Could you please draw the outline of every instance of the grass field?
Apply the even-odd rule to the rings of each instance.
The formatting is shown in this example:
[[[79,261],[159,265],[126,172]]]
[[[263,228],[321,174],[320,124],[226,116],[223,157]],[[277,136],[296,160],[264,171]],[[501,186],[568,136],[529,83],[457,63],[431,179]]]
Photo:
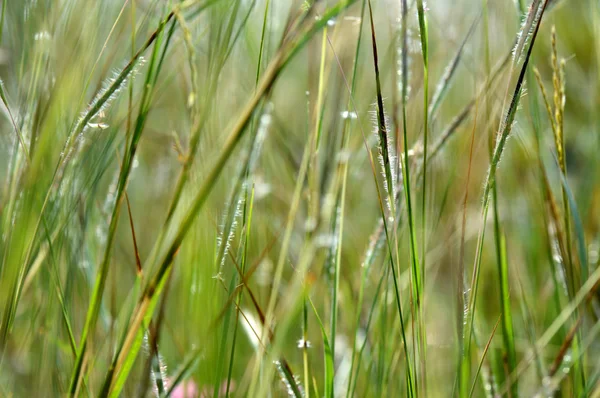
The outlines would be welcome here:
[[[463,0],[451,1],[389,0],[0,0],[0,397],[84,396],[293,397],[512,397],[523,396],[600,397],[600,3],[596,0]]]

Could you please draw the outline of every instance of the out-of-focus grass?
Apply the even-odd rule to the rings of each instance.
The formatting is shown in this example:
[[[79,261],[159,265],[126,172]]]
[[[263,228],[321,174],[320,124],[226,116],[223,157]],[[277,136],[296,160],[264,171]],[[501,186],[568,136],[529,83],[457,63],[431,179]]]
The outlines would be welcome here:
[[[127,396],[176,395],[185,390],[193,396],[529,396],[533,395],[594,396],[600,395],[598,269],[600,244],[599,211],[600,8],[596,1],[480,1],[434,2],[411,1],[123,0],[2,0],[0,16],[0,175],[0,396],[122,395]]]

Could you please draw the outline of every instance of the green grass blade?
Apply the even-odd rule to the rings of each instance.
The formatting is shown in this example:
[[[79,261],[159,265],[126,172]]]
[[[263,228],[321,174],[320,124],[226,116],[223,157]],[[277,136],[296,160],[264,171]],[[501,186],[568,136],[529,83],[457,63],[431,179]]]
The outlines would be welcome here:
[[[571,215],[573,218],[577,241],[577,249],[580,263],[581,283],[583,283],[588,279],[589,273],[588,257],[587,254],[584,230],[583,223],[581,218],[571,189],[564,174],[561,171],[559,174],[562,186],[566,194]]]
[[[500,234],[500,255],[499,280],[501,296],[501,305],[502,311],[501,315],[504,347],[505,354],[507,358],[507,369],[509,374],[513,372],[516,367],[516,353],[510,297],[509,280],[508,264],[506,246],[506,240],[504,234]],[[511,388],[512,396],[518,396],[518,384],[514,383]]]
[[[528,49],[518,77],[509,107],[505,117],[500,127],[497,140],[484,186],[482,212],[482,216],[483,224],[480,231],[476,250],[476,255],[471,283],[471,292],[467,309],[468,313],[464,347],[465,351],[461,365],[460,377],[463,377],[464,384],[468,383],[470,366],[469,361],[470,343],[474,325],[474,316],[480,271],[486,222],[490,202],[491,192],[495,182],[497,168],[503,153],[506,142],[512,130],[512,126],[514,122],[520,98],[525,75],[535,40],[537,36],[543,15],[547,5],[547,1],[544,1],[539,10],[533,8],[529,9],[531,14],[539,15],[536,21],[535,28],[532,32]]]
[[[333,396],[333,388],[334,366],[333,353],[324,327],[320,317],[319,318],[318,312],[309,296],[308,300],[319,325],[323,339],[324,351],[323,355],[324,359],[324,396],[329,397]]]
[[[200,355],[201,351],[199,348],[191,351],[188,355],[184,361],[175,373],[171,378],[171,385],[167,390],[163,397],[168,397],[172,396],[175,388],[179,385],[192,373],[194,369],[200,361]]]

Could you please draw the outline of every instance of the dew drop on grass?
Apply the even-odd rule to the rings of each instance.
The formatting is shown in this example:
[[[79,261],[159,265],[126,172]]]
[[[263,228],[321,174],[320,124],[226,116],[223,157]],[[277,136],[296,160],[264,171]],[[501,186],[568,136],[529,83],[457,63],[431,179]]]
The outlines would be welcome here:
[[[88,122],[88,127],[96,129],[104,130],[108,128],[110,126],[104,123],[94,123],[90,122],[89,124]]]
[[[346,110],[346,111],[341,112],[341,115],[342,119],[357,119],[357,115],[355,112]]]
[[[49,32],[45,31],[39,31],[41,32],[37,32],[34,36],[34,40],[36,41],[49,40],[51,39],[51,36]]]
[[[297,341],[297,347],[301,349],[307,348],[311,348],[311,342],[302,338]]]

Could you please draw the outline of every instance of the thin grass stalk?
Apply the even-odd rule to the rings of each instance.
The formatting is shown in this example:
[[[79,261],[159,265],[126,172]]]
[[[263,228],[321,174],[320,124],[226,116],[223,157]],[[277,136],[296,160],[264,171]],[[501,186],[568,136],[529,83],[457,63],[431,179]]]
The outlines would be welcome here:
[[[367,151],[375,183],[377,187],[376,191],[378,194],[378,199],[380,204],[380,208],[385,223],[385,209],[377,181],[374,167],[374,163],[370,151]],[[312,254],[307,254],[300,261],[300,265],[296,268],[304,269],[307,263],[307,259],[311,258]],[[386,232],[386,237],[388,242],[388,246],[390,255],[391,267],[394,272],[395,268],[393,262],[392,252],[390,244],[390,239]],[[401,314],[401,309],[398,292],[397,284],[395,284],[396,300],[400,312]],[[351,91],[350,87],[342,71],[342,76],[349,92]],[[340,62],[334,50],[334,55],[340,69],[342,70]],[[310,248],[310,253],[312,253],[314,249],[311,244],[304,249],[304,252]],[[280,329],[288,330],[287,329],[289,322],[284,326],[280,325]],[[367,149],[366,139],[363,131],[363,142]],[[402,325],[402,331],[403,341],[405,341],[404,328]],[[353,106],[356,108],[352,97],[350,97]],[[383,227],[388,228],[384,223]],[[402,324],[402,317],[401,319],[401,326]]]
[[[327,26],[325,26],[322,33],[321,48],[317,94],[315,121],[315,130],[317,133],[317,137],[315,143],[315,147],[314,151],[317,153],[320,145],[324,111],[324,102],[326,79],[325,75],[327,40],[328,35],[327,30]],[[314,173],[318,173],[317,169]],[[314,218],[317,215],[313,214]]]
[[[267,341],[272,341],[275,335],[273,330],[266,326],[264,313],[260,307],[252,291],[247,285],[246,280],[251,275],[243,275],[242,270],[236,262],[235,258],[231,252],[229,252],[238,273],[238,276],[242,278],[243,282],[236,289],[232,289],[233,285],[228,289],[223,285],[225,289],[230,295],[231,300],[236,297],[235,290],[241,291],[241,286],[245,287],[259,316],[262,328],[267,336]],[[279,357],[276,361],[274,361],[282,381],[287,388],[289,393],[294,396],[299,397],[303,390],[293,373],[287,360],[283,357]],[[253,334],[257,340],[257,350],[260,346],[264,351],[268,348],[266,344],[262,342],[261,337],[263,333],[259,334],[251,326]],[[241,314],[244,318],[246,322],[250,323],[241,308],[237,305],[237,301],[232,301],[236,308],[237,313]],[[218,317],[219,320],[228,315],[230,307],[228,303],[223,310],[224,315]],[[240,246],[240,253],[243,249],[243,246]]]
[[[2,43],[3,34],[4,30],[5,14],[6,10],[7,0],[3,0],[2,3],[2,8],[0,12],[0,43]]]
[[[230,242],[233,237],[237,221],[235,219],[240,216],[240,209],[243,205],[242,218],[242,234],[239,257],[241,257],[241,265],[239,278],[242,282],[245,277],[247,258],[246,259],[248,241],[250,234],[250,230],[252,210],[253,203],[248,203],[248,187],[252,178],[256,161],[260,154],[262,143],[270,122],[270,110],[268,110],[260,117],[260,122],[258,127],[253,127],[252,135],[250,140],[248,153],[243,163],[231,196],[229,208],[229,212],[232,216],[227,218],[225,225],[221,231],[219,249],[216,259],[215,266],[219,275],[221,274],[225,259],[223,255],[231,250],[229,249]],[[233,360],[235,349],[236,334],[239,314],[237,311],[234,326],[233,339],[230,356],[230,371],[233,364]],[[240,288],[237,298],[236,308],[240,306],[241,296],[243,290]],[[215,383],[215,394],[218,394],[218,384],[219,375]],[[254,190],[252,187],[250,200],[253,201]]]
[[[243,218],[243,225],[245,228],[245,233],[243,236],[243,249],[241,261],[240,280],[243,281],[245,277],[247,258],[247,252],[248,242],[250,235],[250,231],[254,198],[254,187],[252,187],[248,205],[247,203],[248,198],[244,199],[245,206]],[[240,311],[237,309],[236,314],[231,349],[228,374],[227,378],[226,397],[228,397],[230,392],[236,343],[237,334],[237,330],[239,323],[239,317]],[[242,298],[242,288],[240,288],[237,298],[236,308],[240,309]]]
[[[163,226],[162,231],[155,245],[155,249],[160,249],[164,240],[167,228],[170,224],[181,199],[184,188],[188,181],[190,171],[195,159],[200,141],[201,133],[207,118],[211,114],[212,106],[208,99],[202,111],[198,111],[197,107],[194,107],[193,120],[193,124],[190,135],[189,144],[189,148],[185,156],[182,169],[176,182],[172,197]],[[217,63],[214,68],[207,83],[207,91],[206,98],[213,98],[216,92],[219,73],[223,67],[223,63]],[[153,261],[158,253],[154,251],[151,257]],[[193,87],[193,90],[198,91],[200,87]]]
[[[311,149],[314,144],[316,131],[313,131],[305,146],[303,156],[298,174],[298,178],[293,192],[291,205],[288,214],[282,245],[275,270],[273,281],[272,293],[267,306],[266,315],[266,326],[271,324],[275,308],[275,299],[282,280],[283,272],[283,267],[290,244],[293,224],[299,205],[302,188],[307,175],[310,158]],[[257,375],[255,372],[250,390],[251,394],[255,394]],[[259,359],[263,356],[265,352],[261,352]],[[256,365],[256,369],[260,368]]]
[[[485,346],[475,374],[474,381],[470,389],[469,398],[473,396],[479,375],[483,366],[487,353],[491,345],[493,338],[500,323],[502,317],[499,317]]]
[[[302,333],[302,337],[301,344],[299,343],[300,348],[302,349],[304,378],[305,390],[306,398],[310,398],[310,386],[309,365],[308,350],[309,346],[308,333],[308,313],[307,302],[309,298],[307,292],[305,292],[305,296],[303,304],[303,316]]]
[[[333,385],[334,363],[334,358],[332,350],[331,345],[328,338],[323,324],[320,318],[312,300],[308,296],[308,301],[310,304],[322,334],[324,349],[324,379],[325,377],[324,396],[327,397],[333,397]]]
[[[373,57],[377,95],[377,111],[376,111],[378,127],[379,149],[383,164],[386,191],[388,196],[387,198],[390,208],[391,218],[395,213],[394,194],[395,192],[391,158],[393,155],[389,153],[391,148],[389,140],[385,117],[381,87],[376,39],[371,2],[370,0],[368,2],[371,32]]]
[[[600,322],[596,322],[590,329],[587,334],[586,338],[582,341],[582,345],[581,349],[574,353],[573,358],[574,363],[581,362],[583,353],[588,352],[590,347],[597,341],[600,333]],[[560,369],[563,371],[557,373],[554,377],[547,381],[547,384],[540,389],[545,393],[548,391],[552,392],[560,390],[558,389],[563,379],[573,372],[569,372],[570,368],[567,366]],[[580,396],[591,396],[595,397],[599,396],[600,391],[596,385],[596,391],[591,395],[586,393],[590,388],[594,388],[593,382],[589,387],[582,390]]]
[[[420,270],[417,245],[416,240],[416,233],[413,210],[412,206],[408,147],[407,128],[408,65],[407,61],[408,47],[407,23],[408,7],[406,0],[402,0],[401,5],[401,19],[402,29],[401,33],[402,51],[403,56],[402,61],[402,85],[401,89],[402,97],[402,120],[403,132],[404,164],[402,168],[403,176],[403,190],[405,194],[405,200],[407,208],[407,214],[409,230],[412,286],[412,293],[415,303],[413,308],[420,308]],[[414,395],[413,391],[417,388],[418,384],[417,380],[412,382],[410,364],[408,358],[408,352],[406,352],[407,361],[408,391],[409,395]],[[416,379],[416,368],[414,370]]]
[[[525,75],[535,40],[537,36],[543,15],[547,5],[547,0],[544,0],[539,10],[531,8],[529,12],[539,16],[535,20],[535,27],[532,34],[528,48],[514,91],[508,110],[500,127],[496,143],[485,184],[482,200],[482,217],[483,223],[479,235],[475,260],[471,284],[471,294],[469,298],[465,344],[465,352],[461,366],[461,371],[459,377],[463,377],[464,383],[468,382],[469,375],[468,371],[467,362],[469,359],[471,337],[473,332],[474,322],[474,316],[483,246],[483,241],[492,188],[495,184],[496,172],[500,159],[503,153],[506,142],[510,134],[515,117],[520,98]]]
[[[564,307],[552,323],[545,331],[535,344],[538,351],[542,350],[549,345],[555,335],[562,329],[565,324],[573,319],[573,315],[581,308],[582,303],[591,295],[596,294],[600,285],[600,268],[596,268],[586,281],[574,296]],[[510,387],[528,367],[535,358],[534,352],[529,352],[521,361],[517,366],[515,370],[506,380],[499,393],[505,393]]]
[[[538,378],[541,382],[543,381],[545,376],[547,373],[545,364],[540,352],[537,348],[535,343],[536,339],[536,332],[533,326],[532,327],[530,321],[527,331],[536,364],[536,370]],[[521,300],[519,300],[521,313],[524,320],[528,320],[533,319],[533,311],[532,311],[526,296],[526,291],[523,286],[522,279],[523,278],[517,277],[519,286],[520,296]]]
[[[436,87],[427,111],[428,117],[431,125],[433,123],[441,104],[451,85],[454,76],[462,59],[465,47],[471,37],[475,31],[482,14],[480,14],[471,24],[467,33],[461,42],[458,49],[450,63],[446,67]],[[484,5],[487,2],[484,0]]]
[[[24,154],[27,165],[29,165],[30,161],[30,155],[23,136],[21,131],[18,127],[15,120],[10,108],[4,89],[4,83],[0,79],[0,98],[5,107],[10,119],[16,134],[19,143],[22,150]],[[1,25],[3,25],[4,19],[4,5],[3,3],[2,13],[0,23],[0,44],[1,42]]]
[[[254,185],[252,185],[250,196],[250,201],[248,204],[248,192],[250,180],[250,171],[246,165],[246,171],[244,187],[244,203],[243,224],[246,228],[243,243],[243,250],[242,263],[240,279],[243,281],[247,259],[248,245],[250,234],[250,229],[252,217],[252,213],[254,198]],[[265,38],[270,0],[266,0],[261,36],[255,83],[255,90],[259,83]],[[226,397],[229,396],[235,351],[236,333],[239,320],[239,311],[237,311],[233,335],[233,339],[230,358],[230,366],[227,380]],[[242,290],[240,289],[237,301],[237,307],[240,308],[242,297]],[[307,386],[306,391],[308,395],[308,380],[305,381]],[[248,161],[251,161],[251,156],[249,156]]]
[[[366,7],[366,0],[363,0],[361,4],[361,10],[359,15],[360,21],[358,29],[358,34],[356,47],[354,55],[351,88],[349,95],[352,99],[355,93],[356,87],[358,67],[358,61],[362,40],[362,33],[365,9]],[[366,268],[362,275],[357,306],[358,311],[357,312],[356,324],[358,328],[360,320],[360,316],[362,305],[364,283],[366,278]],[[355,354],[356,354],[356,332],[354,332],[352,340],[352,356],[346,398],[348,398],[348,392],[352,383],[352,378]],[[343,132],[344,138],[342,139],[343,145],[342,151],[347,151],[350,134],[349,134],[351,118],[346,118],[343,128]],[[343,178],[345,184],[347,177],[347,173],[348,167],[347,162],[344,162],[344,174]],[[347,108],[351,109],[351,99],[348,100]],[[338,237],[341,243],[341,232]]]
[[[556,41],[556,31],[553,25],[551,33],[551,49],[552,47],[551,57],[553,74],[552,78],[554,93],[553,97],[554,107],[554,116],[553,123],[555,127],[554,131],[555,137],[554,136],[555,149],[557,154],[559,167],[562,173],[566,176],[565,142],[563,128],[564,128],[563,119],[565,101],[563,76],[561,76]],[[563,210],[566,239],[567,259],[568,263],[567,270],[569,277],[571,292],[575,292],[579,284],[576,280],[575,266],[572,251],[571,220],[567,195],[565,189],[561,189],[562,194]]]
[[[579,256],[580,266],[578,275],[581,280],[586,280],[588,275],[587,254],[582,222],[578,212],[576,203],[564,173],[559,174],[564,195],[566,195],[569,214],[573,219],[575,229],[577,233],[578,252]],[[575,334],[572,344],[573,356],[579,359],[573,363],[573,381],[575,393],[579,394],[584,390],[586,385],[585,366],[585,351],[580,352],[583,337],[580,329],[574,326]],[[575,323],[579,322],[578,320],[581,316],[579,308],[575,310],[574,316],[576,317]]]
[[[518,63],[520,59],[527,42],[530,37],[531,32],[535,24],[538,11],[542,0],[533,0],[529,7],[528,13],[525,13],[524,7],[520,7],[520,15],[522,16],[523,22],[517,38],[517,41],[514,48],[513,53],[513,67]]]
[[[498,139],[494,150],[492,159],[485,185],[484,185],[482,213],[485,214],[483,218],[484,222],[483,230],[485,226],[485,217],[489,206],[491,189],[495,183],[496,171],[506,143],[512,129],[512,124],[514,121],[519,101],[525,74],[532,49],[541,21],[547,2],[546,0],[542,6],[539,18],[532,36],[531,42],[529,46],[528,52],[521,70],[508,111],[500,129]],[[481,252],[478,247],[478,253],[476,263],[477,265],[480,261]],[[478,267],[474,267],[477,272]],[[477,279],[473,278],[474,282]],[[479,274],[476,272],[475,275]]]
[[[170,385],[167,389],[164,395],[159,398],[171,397],[176,387],[182,383],[192,372],[197,365],[200,359],[200,349],[194,349],[188,356],[184,361],[180,367],[172,378]]]
[[[404,322],[402,314],[402,309],[397,278],[393,255],[392,243],[387,224],[387,219],[384,202],[379,186],[376,175],[373,157],[369,149],[364,132],[361,127],[363,143],[367,152],[375,185],[383,223],[383,229],[385,232],[386,240],[388,248],[388,254],[394,282],[394,292],[396,300],[396,304],[400,320],[402,340],[407,357],[408,357],[408,353],[406,341]],[[412,372],[410,369],[410,365],[407,365],[406,373],[407,383],[411,392],[411,397],[414,389],[412,379]],[[342,75],[347,90],[351,92],[350,86],[343,72]],[[334,51],[335,58],[341,71],[342,70],[340,61]],[[371,14],[372,36],[374,46],[375,42],[372,20],[372,16]],[[356,112],[356,105],[351,95],[350,99]],[[376,57],[374,57],[375,63],[376,64]],[[382,107],[378,108],[382,111]],[[377,51],[374,48],[374,53]],[[392,181],[388,179],[387,181]]]
[[[341,191],[339,194],[338,205],[334,211],[335,213],[332,221],[333,225],[332,229],[335,235],[335,249],[334,270],[331,320],[332,357],[335,358],[335,341],[337,333],[338,311],[338,295],[340,283],[341,268],[342,245],[344,226],[345,204],[347,180],[347,160],[341,166]],[[334,380],[332,376],[331,381],[331,397],[335,397]]]
[[[462,214],[461,235],[457,277],[457,295],[458,299],[457,312],[458,351],[459,355],[457,368],[460,374],[464,346],[463,342],[464,338],[465,314],[465,298],[466,290],[465,285],[464,252],[466,223],[468,196],[468,190],[472,166],[474,142],[477,123],[477,103],[476,101],[473,125],[469,149],[469,159],[467,173],[467,178],[465,184],[465,190],[462,208]],[[462,396],[464,387],[466,387],[460,377],[457,380],[458,395]]]
[[[236,268],[238,275],[243,282],[234,289],[224,289],[230,293],[230,300],[235,306],[237,312],[248,322],[249,322],[246,316],[235,300],[236,294],[235,290],[241,291],[241,286],[245,287],[255,309],[258,314],[261,324],[267,335],[267,341],[273,341],[275,334],[271,328],[267,328],[265,322],[265,316],[263,311],[259,305],[254,294],[247,284],[247,281],[250,277],[255,266],[245,275],[231,252],[229,251],[230,256]],[[279,357],[277,361],[277,366],[287,369],[289,371],[283,371],[279,368],[283,383],[292,391],[302,391],[302,388],[294,376],[287,360],[283,357]],[[267,345],[263,343],[259,334],[253,328],[253,334],[256,338],[258,342],[256,348],[261,347],[267,351]],[[230,307],[228,302],[221,314],[217,319],[222,319],[228,311]],[[243,250],[243,245],[239,249],[238,258]],[[260,261],[255,264],[258,265]]]
[[[427,243],[427,206],[426,202],[427,194],[427,169],[429,126],[429,76],[428,31],[423,0],[416,0],[417,8],[423,65],[423,115],[424,119],[423,124],[423,181],[421,189],[421,245],[422,245],[420,278],[415,277],[415,281],[418,285],[416,301],[417,306],[416,310],[418,325],[419,357],[421,368],[421,387],[424,394],[426,394],[426,335],[423,314],[423,309],[419,307],[422,301],[422,297],[425,287],[425,278]]]
[[[218,351],[216,364],[214,364],[215,368],[213,391],[213,396],[218,397],[219,393],[222,376],[225,367],[227,343],[229,335],[229,328],[232,321],[232,312],[237,307],[236,314],[239,312],[239,307],[226,306],[225,313],[220,330],[218,328],[218,333],[215,333],[215,339],[217,342],[217,349]],[[231,276],[228,288],[224,286],[224,282],[221,278],[220,280],[227,293],[232,292],[236,285],[236,276],[235,274]],[[223,246],[227,243],[223,242]],[[233,323],[235,324],[235,317]],[[243,277],[243,272],[241,276]]]
[[[341,270],[341,259],[345,212],[346,192],[349,159],[345,157],[348,149],[351,127],[350,128],[351,117],[346,117],[343,125],[342,136],[342,144],[338,156],[341,156],[340,161],[342,186],[339,195],[339,211],[335,213],[335,218],[339,220],[336,239],[334,273],[334,288],[332,304],[331,341],[332,339],[331,349],[333,358],[335,358],[335,344],[337,323],[338,303],[337,295],[338,295]],[[352,80],[347,109],[350,109],[352,99],[356,89],[356,79],[358,68],[358,58],[361,45],[362,32],[364,12],[366,4],[366,0],[362,1],[356,49],[354,54]],[[354,358],[356,339],[356,332],[353,337],[353,352],[352,357]],[[352,374],[353,359],[352,358],[349,382],[351,382]],[[331,397],[335,395],[332,378]],[[332,44],[328,37],[328,41],[332,51],[334,51]],[[361,302],[362,296],[359,300]]]
[[[549,187],[547,178],[545,178],[547,196],[549,197],[554,216],[554,220],[559,238],[559,244],[562,254],[562,258],[567,260],[565,274],[569,277],[568,294],[571,299],[578,286],[587,278],[587,263],[585,250],[579,249],[580,268],[576,271],[572,253],[571,216],[572,211],[577,231],[583,230],[577,213],[577,209],[566,180],[566,170],[565,147],[563,127],[563,118],[565,102],[564,83],[564,72],[562,67],[564,60],[559,64],[556,42],[556,31],[553,25],[551,33],[551,59],[553,74],[553,87],[554,91],[553,100],[554,110],[550,104],[539,71],[534,70],[535,76],[543,98],[545,106],[552,129],[559,172],[561,179],[561,188],[563,207],[564,236],[561,232],[558,210]],[[583,371],[583,361],[574,363],[573,380],[575,388],[582,392],[585,386],[585,379]],[[576,357],[582,337],[581,332],[577,332],[573,339],[573,348]],[[584,241],[583,232],[579,232],[577,237],[580,244]],[[540,169],[544,166],[540,162]],[[578,320],[580,315],[576,315]]]
[[[144,129],[145,118],[149,105],[148,99],[151,87],[150,83],[153,73],[159,74],[160,70],[153,67],[158,56],[158,52],[161,42],[162,30],[174,14],[169,12],[169,17],[162,21],[157,29],[157,38],[152,55],[148,72],[140,110],[132,137],[131,142],[122,164],[117,187],[115,204],[113,210],[103,257],[98,273],[93,291],[79,348],[77,358],[72,374],[69,391],[77,396],[82,376],[85,372],[85,366],[89,333],[93,333],[99,313],[107,274],[109,268],[111,252],[120,212],[122,199],[126,188],[127,182],[139,140]]]
[[[514,343],[514,336],[512,324],[512,314],[509,295],[508,280],[508,266],[506,256],[506,250],[504,237],[504,233],[500,225],[500,216],[498,206],[498,185],[495,183],[492,188],[492,192],[493,230],[494,246],[496,266],[498,270],[498,281],[500,296],[502,334],[504,347],[503,359],[505,371],[505,375],[500,374],[495,377],[501,381],[505,376],[513,371],[516,365],[516,357]],[[493,154],[495,137],[491,134],[488,138],[489,146],[489,158],[491,163]],[[516,382],[512,387],[510,396],[518,397],[518,386]],[[522,12],[521,17],[526,18],[532,22],[535,16],[534,12],[528,15]],[[521,50],[517,49],[513,61],[513,69],[520,56]],[[524,45],[528,35],[522,33],[520,38],[523,42],[516,45]],[[537,7],[535,3],[532,3],[531,8]],[[486,48],[487,55],[489,56],[489,48]],[[490,34],[487,30],[485,34]]]
[[[560,171],[563,205],[564,220],[566,235],[566,242],[571,286],[574,292],[576,286],[580,286],[582,282],[587,279],[587,264],[585,248],[579,250],[579,267],[577,270],[572,251],[572,217],[575,222],[575,226],[578,233],[578,241],[581,247],[585,246],[582,226],[577,213],[577,209],[566,178],[567,173],[564,131],[565,88],[564,61],[558,62],[558,53],[556,45],[556,32],[553,25],[551,37],[552,50],[553,77],[556,132],[556,150],[559,157],[558,161]],[[573,381],[575,393],[578,394],[585,389],[586,382],[584,368],[585,352],[579,353],[582,337],[582,332],[576,328],[572,344],[574,356],[580,359],[573,364]]]
[[[499,234],[499,241],[495,243],[499,245],[498,250],[500,255],[498,267],[499,271],[500,302],[502,310],[501,314],[504,349],[504,354],[506,357],[507,374],[509,374],[516,368],[516,354],[511,305],[510,299],[509,276],[506,243],[506,239],[503,232],[498,228],[494,231]],[[511,397],[518,397],[518,383],[514,383],[511,389]]]
[[[368,334],[375,311],[375,307],[380,297],[380,293],[382,285],[387,276],[389,272],[389,268],[386,267],[378,283],[374,294],[374,298],[370,308],[365,329],[365,338],[358,352],[356,359],[357,363],[355,372],[356,374],[351,385],[351,389],[347,395],[352,397],[355,396],[356,387],[358,379],[360,372],[360,366],[362,362],[362,357],[368,341]],[[371,267],[369,266],[365,268],[365,273]]]

